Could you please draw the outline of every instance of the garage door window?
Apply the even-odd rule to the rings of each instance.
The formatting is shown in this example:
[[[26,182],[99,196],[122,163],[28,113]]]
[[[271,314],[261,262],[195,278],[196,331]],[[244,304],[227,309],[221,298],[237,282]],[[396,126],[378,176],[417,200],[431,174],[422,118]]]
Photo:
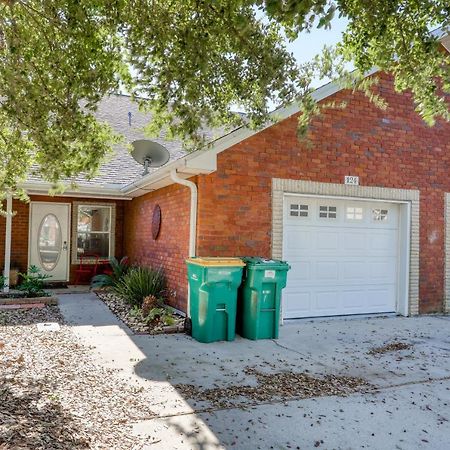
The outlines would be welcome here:
[[[387,221],[388,217],[388,210],[386,209],[382,209],[376,208],[372,210],[372,217],[375,222],[378,222],[383,221],[383,222]]]
[[[319,206],[319,217],[322,218],[336,219],[337,217],[337,207],[335,206],[321,206],[323,205]]]
[[[308,205],[300,204],[290,204],[290,216],[295,217],[308,217],[309,209]]]
[[[359,207],[354,207],[350,206],[346,208],[346,218],[349,220],[354,220],[358,221],[363,220],[363,208]]]

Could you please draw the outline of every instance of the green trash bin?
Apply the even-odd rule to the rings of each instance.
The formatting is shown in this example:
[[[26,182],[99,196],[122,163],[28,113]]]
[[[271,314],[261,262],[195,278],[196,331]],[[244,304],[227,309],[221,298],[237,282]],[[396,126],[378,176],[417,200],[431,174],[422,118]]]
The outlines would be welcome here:
[[[234,340],[236,327],[237,295],[238,289],[242,281],[242,275],[244,264],[240,258],[202,258],[198,257],[186,259],[190,292],[190,311],[192,327],[192,337],[201,342],[206,343],[224,340],[230,341]]]
[[[242,286],[239,295],[238,324],[238,331],[243,337],[254,340],[259,339],[277,339],[279,334],[281,291],[286,285],[287,277],[287,273],[290,268],[289,264],[283,261],[252,257],[247,257],[242,259],[246,264]]]

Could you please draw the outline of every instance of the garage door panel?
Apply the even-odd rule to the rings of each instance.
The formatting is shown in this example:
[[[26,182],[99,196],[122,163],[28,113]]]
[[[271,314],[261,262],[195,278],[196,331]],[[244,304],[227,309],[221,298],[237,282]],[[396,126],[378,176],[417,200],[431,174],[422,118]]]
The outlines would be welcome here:
[[[360,282],[366,280],[368,275],[367,272],[367,267],[364,265],[362,260],[358,259],[351,261],[345,261],[341,262],[341,268],[342,280],[345,282],[352,281],[356,281]]]
[[[307,261],[297,261],[289,260],[289,265],[290,263],[291,268],[289,272],[289,278],[295,281],[309,281],[311,278],[311,262]]]
[[[369,246],[370,251],[376,254],[397,255],[396,247],[398,241],[396,232],[392,230],[373,230],[370,239],[368,240]]]
[[[339,297],[334,289],[327,291],[318,291],[315,296],[316,300],[316,309],[323,312],[325,315],[325,311],[328,314],[333,311],[339,310],[340,304]]]
[[[290,311],[294,317],[309,317],[312,310],[311,305],[311,293],[307,291],[302,291],[298,290],[290,291],[286,290],[283,294],[283,302],[286,309]]]
[[[300,233],[298,233],[298,228],[292,227],[288,227],[285,231],[285,239],[287,251],[292,254],[296,254],[296,250],[304,250],[312,248],[312,234],[313,230],[304,230]]]
[[[317,232],[315,237],[316,247],[318,250],[337,251],[339,247],[338,242],[339,244],[339,233],[335,231],[325,231],[321,230]]]
[[[398,205],[366,201],[355,201],[320,199],[301,199],[298,204],[308,204],[308,218],[296,217],[284,226],[283,258],[289,262],[292,268],[288,276],[288,283],[283,295],[283,314],[285,318],[326,316],[331,315],[358,314],[395,311],[397,290],[398,240]]]
[[[383,282],[384,284],[389,283],[395,284],[397,276],[396,272],[392,271],[392,267],[394,266],[396,262],[395,258],[384,258],[377,261],[370,262],[370,279],[373,281]]]
[[[339,281],[339,266],[338,262],[334,261],[317,261],[315,265],[315,278],[322,281],[326,280]]]
[[[353,230],[352,232],[341,232],[342,246],[343,250],[350,253],[355,254],[360,254],[365,252],[367,248],[367,236],[365,232],[357,231]]]
[[[365,289],[356,289],[352,290],[346,289],[342,291],[342,305],[343,309],[347,314],[356,313],[361,310],[365,309],[366,303],[366,294]]]
[[[380,288],[372,287],[367,290],[367,296],[368,308],[371,308],[377,311],[381,309],[381,312],[386,312],[393,311],[392,306],[393,304],[395,307],[395,296],[396,298],[395,290],[396,292],[395,285],[391,285],[384,288]]]

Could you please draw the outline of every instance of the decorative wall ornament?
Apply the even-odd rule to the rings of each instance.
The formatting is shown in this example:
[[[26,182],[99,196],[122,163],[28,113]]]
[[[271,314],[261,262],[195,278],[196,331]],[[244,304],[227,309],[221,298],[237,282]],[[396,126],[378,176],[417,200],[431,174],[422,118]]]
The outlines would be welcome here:
[[[158,237],[160,232],[161,224],[161,209],[159,205],[157,204],[154,208],[153,212],[152,221],[152,236],[155,241]]]

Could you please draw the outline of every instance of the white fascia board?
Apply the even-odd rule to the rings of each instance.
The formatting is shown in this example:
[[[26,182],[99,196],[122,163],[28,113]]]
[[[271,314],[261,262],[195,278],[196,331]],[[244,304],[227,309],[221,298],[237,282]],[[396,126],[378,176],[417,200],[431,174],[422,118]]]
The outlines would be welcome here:
[[[107,186],[108,185],[88,186],[78,185],[76,189],[69,188],[62,193],[55,194],[54,196],[59,197],[95,198],[101,199],[122,200],[131,200],[131,197],[126,196],[120,189],[119,187]],[[28,195],[49,195],[49,191],[52,187],[52,185],[48,183],[31,182],[27,182],[20,185],[21,188],[25,189]]]

